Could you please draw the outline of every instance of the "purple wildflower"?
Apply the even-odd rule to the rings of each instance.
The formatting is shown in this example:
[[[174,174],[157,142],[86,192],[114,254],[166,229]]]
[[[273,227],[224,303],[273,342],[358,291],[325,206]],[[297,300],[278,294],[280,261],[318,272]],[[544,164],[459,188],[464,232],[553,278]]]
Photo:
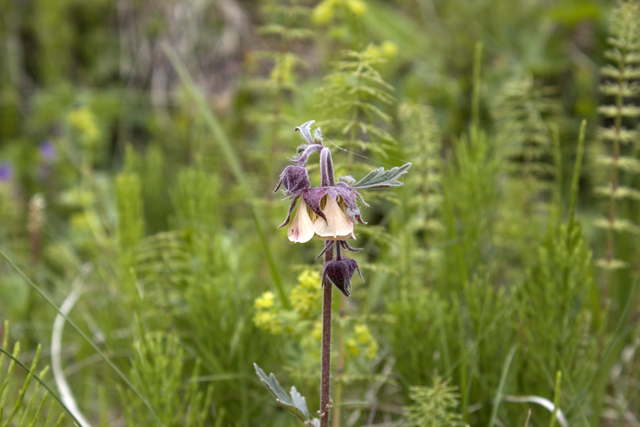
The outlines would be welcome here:
[[[54,144],[49,140],[45,140],[40,144],[39,149],[40,154],[43,159],[47,162],[51,162],[55,159],[56,153],[56,148]]]
[[[288,234],[289,240],[295,243],[309,242],[314,236],[326,242],[321,255],[331,248],[336,248],[336,259],[326,261],[323,273],[323,283],[332,283],[346,295],[350,295],[351,280],[356,270],[361,274],[356,260],[342,257],[342,248],[356,252],[361,249],[355,249],[348,245],[347,240],[355,239],[354,224],[366,224],[361,218],[359,204],[368,206],[357,190],[398,186],[403,184],[396,180],[409,169],[411,163],[386,171],[381,168],[374,170],[359,182],[350,177],[342,177],[336,182],[331,150],[322,144],[322,136],[318,129],[312,135],[310,128],[314,121],[309,121],[297,128],[307,143],[298,149],[299,156],[290,159],[294,165],[287,166],[282,173],[275,191],[282,189],[288,200],[292,200],[286,219],[279,228],[289,225]],[[317,187],[311,187],[306,165],[310,156],[319,151],[320,163],[321,185]],[[292,220],[291,216],[300,198],[300,204]]]
[[[0,166],[0,182],[9,182],[11,179],[13,175],[14,169],[13,171],[13,167],[10,163],[6,162],[3,162]]]

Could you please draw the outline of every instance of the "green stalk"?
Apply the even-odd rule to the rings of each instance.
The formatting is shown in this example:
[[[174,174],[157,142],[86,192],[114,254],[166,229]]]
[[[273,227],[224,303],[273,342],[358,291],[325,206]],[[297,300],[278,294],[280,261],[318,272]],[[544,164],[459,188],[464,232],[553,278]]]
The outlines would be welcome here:
[[[514,357],[517,347],[514,345],[509,352],[505,360],[498,387],[494,401],[489,424],[488,423],[488,427],[494,427],[496,418],[497,418],[497,413],[504,394],[503,391],[510,366]]]
[[[561,371],[558,371],[556,377],[556,383],[554,397],[554,408],[550,423],[550,427],[554,427],[556,422],[557,414],[559,406],[559,402],[561,382],[562,375]]]
[[[11,354],[2,348],[0,348],[0,352],[3,356],[7,356],[16,364],[23,368],[27,372],[30,377],[32,377],[44,387],[47,391],[65,410],[70,416],[74,422],[77,426],[82,427],[82,425],[68,409],[61,400],[46,384],[38,375],[33,372],[34,368],[30,369]],[[38,347],[39,352],[40,347]],[[0,420],[1,422],[1,415]]]

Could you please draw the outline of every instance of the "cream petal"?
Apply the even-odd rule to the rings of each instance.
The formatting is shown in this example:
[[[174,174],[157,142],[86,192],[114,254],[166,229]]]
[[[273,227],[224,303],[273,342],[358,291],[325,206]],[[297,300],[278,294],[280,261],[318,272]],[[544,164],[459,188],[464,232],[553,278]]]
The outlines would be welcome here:
[[[326,204],[322,210],[327,218],[327,223],[321,217],[316,220],[313,226],[315,233],[323,240],[347,240],[351,238],[355,239],[354,230],[354,225],[352,221],[335,200],[331,196],[326,196]]]
[[[288,229],[288,236],[289,240],[295,243],[301,243],[308,242],[314,236],[314,225],[309,215],[306,203],[301,199],[301,203],[295,215],[295,216]]]

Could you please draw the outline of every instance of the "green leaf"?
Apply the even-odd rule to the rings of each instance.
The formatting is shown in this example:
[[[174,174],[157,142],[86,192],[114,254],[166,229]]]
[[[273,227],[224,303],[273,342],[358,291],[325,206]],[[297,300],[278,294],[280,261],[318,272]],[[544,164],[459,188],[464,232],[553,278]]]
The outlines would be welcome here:
[[[388,187],[397,187],[402,186],[402,182],[397,181],[397,179],[408,171],[412,164],[413,163],[408,163],[400,167],[395,167],[387,171],[383,168],[379,168],[372,171],[361,180],[355,184],[352,188],[357,189],[366,189]]]
[[[286,393],[272,372],[268,377],[264,372],[255,362],[254,367],[259,378],[271,394],[275,397],[277,402],[302,422],[306,426],[315,427],[319,427],[319,421],[310,417],[306,403],[306,399],[297,391],[295,387],[292,387],[290,396]]]

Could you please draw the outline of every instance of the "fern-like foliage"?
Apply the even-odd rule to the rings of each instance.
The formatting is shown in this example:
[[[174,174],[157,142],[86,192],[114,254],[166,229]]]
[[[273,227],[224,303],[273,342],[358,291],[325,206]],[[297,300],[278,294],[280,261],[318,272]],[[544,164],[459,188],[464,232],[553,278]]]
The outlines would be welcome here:
[[[497,231],[497,244],[503,247],[517,249],[508,252],[526,254],[521,245],[528,245],[539,236],[549,209],[550,194],[553,187],[554,166],[548,160],[552,158],[553,144],[551,126],[557,123],[561,113],[561,104],[551,96],[556,92],[555,88],[539,85],[532,76],[523,78],[514,78],[506,83],[498,96],[495,114],[499,135],[503,140],[502,156],[506,159],[505,166],[508,177],[504,182],[504,191],[500,213],[499,229]],[[520,225],[523,220],[530,225],[523,229]]]
[[[297,82],[298,78],[297,70],[307,65],[304,59],[293,51],[294,44],[306,41],[312,38],[314,33],[309,27],[308,23],[311,12],[309,8],[299,4],[299,1],[293,0],[283,2],[277,1],[266,1],[261,9],[261,13],[265,20],[265,24],[258,29],[258,33],[269,40],[273,40],[272,45],[275,49],[265,49],[254,53],[254,58],[258,60],[267,60],[271,65],[270,72],[266,78],[259,78],[252,80],[251,85],[255,88],[266,91],[266,95],[279,97],[298,90]],[[259,116],[260,122],[275,122],[277,111],[273,111],[271,116]]]
[[[206,394],[199,390],[197,378],[199,374],[200,364],[196,361],[191,374],[185,383],[184,375],[186,359],[184,351],[180,346],[176,336],[153,335],[141,337],[135,344],[136,352],[130,374],[132,383],[148,397],[162,424],[166,426],[204,426],[207,419],[213,388],[211,384],[207,389]],[[150,418],[139,399],[129,390],[124,391],[119,389],[126,421],[128,426],[157,426],[156,421]]]
[[[433,376],[433,385],[429,387],[421,386],[416,386],[411,388],[410,398],[415,402],[407,408],[408,420],[408,425],[414,427],[461,427],[465,425],[462,420],[461,414],[457,412],[459,400],[459,394],[456,392],[457,388],[449,385],[449,381],[443,381],[441,377],[437,374]]]
[[[640,201],[640,190],[622,184],[625,178],[640,171],[640,161],[631,155],[638,142],[638,131],[632,128],[640,115],[640,108],[632,103],[640,94],[640,87],[638,83],[640,76],[640,3],[636,0],[625,0],[619,2],[611,17],[610,28],[611,36],[608,40],[611,48],[604,53],[611,63],[601,68],[601,72],[606,81],[601,85],[600,91],[614,103],[600,106],[598,110],[608,125],[598,128],[598,138],[606,147],[607,155],[599,156],[596,160],[599,164],[608,169],[609,181],[604,185],[595,188],[596,195],[606,197],[608,204],[607,211],[604,217],[595,221],[595,225],[606,230],[607,242],[605,257],[597,261],[597,265],[607,270],[625,267],[629,260],[616,259],[614,251],[614,232],[640,234],[640,228],[632,220],[620,217],[619,204],[624,200]]]
[[[536,251],[533,264],[519,293],[523,307],[518,313],[518,331],[529,355],[523,358],[520,373],[520,381],[527,385],[530,393],[545,395],[554,381],[554,373],[561,369],[566,378],[573,384],[575,390],[581,390],[591,378],[597,365],[580,363],[582,360],[597,360],[597,337],[600,320],[596,318],[598,311],[592,304],[594,288],[591,251],[583,237],[580,224],[562,225],[551,228]],[[539,315],[544,310],[545,316]]]
[[[343,55],[343,59],[333,64],[333,72],[325,77],[325,84],[317,90],[320,101],[319,105],[328,119],[324,120],[319,124],[330,130],[339,132],[340,137],[334,141],[338,146],[346,148],[352,152],[357,149],[385,155],[385,144],[393,143],[394,139],[390,133],[384,129],[391,126],[393,118],[382,109],[394,104],[395,99],[390,93],[395,89],[385,81],[376,67],[386,61],[375,50],[368,48],[362,51],[346,51]],[[349,166],[353,163],[350,157]]]
[[[20,343],[16,341],[12,352],[8,352],[9,324],[5,320],[4,329],[4,336],[0,356],[0,426],[32,427],[36,425],[46,427],[63,425],[64,415],[60,410],[59,405],[54,399],[50,399],[50,392],[41,390],[42,385],[40,378],[45,376],[49,368],[45,367],[36,375],[36,371],[42,347],[38,346],[29,369],[25,365],[19,366],[17,361],[20,354]],[[26,370],[26,376],[22,377],[20,370]],[[8,365],[5,371],[5,362],[9,359]],[[50,404],[45,409],[48,399]],[[36,386],[31,386],[33,382]]]
[[[219,189],[220,185],[218,177],[198,169],[185,168],[179,172],[176,183],[170,195],[176,213],[172,226],[177,229],[188,229],[194,232],[194,238],[202,237],[209,238],[219,226],[220,216]]]
[[[173,231],[154,234],[142,240],[136,255],[136,282],[139,298],[142,320],[154,328],[163,329],[171,322],[171,317],[183,304],[182,293],[189,283],[191,271],[191,252],[184,237],[184,233]]]
[[[143,236],[144,230],[144,224],[141,181],[138,175],[134,173],[125,173],[116,177],[115,183],[116,193],[116,201],[118,217],[118,221],[116,230],[117,234],[117,238],[121,253],[121,261],[125,272],[132,266],[134,251]]]
[[[291,130],[299,120],[292,108],[292,103],[299,91],[300,71],[307,67],[307,63],[299,53],[301,46],[308,42],[314,34],[309,25],[311,9],[305,6],[298,0],[270,0],[264,2],[260,12],[265,22],[257,31],[263,38],[268,48],[254,52],[253,57],[260,76],[250,80],[249,85],[258,98],[256,105],[250,112],[247,119],[265,131],[261,139],[266,143],[270,156],[267,165],[273,165],[279,150],[280,142],[283,138],[291,138]],[[267,170],[267,175],[272,177],[273,171]],[[286,130],[286,134],[280,134]]]
[[[408,207],[413,212],[412,217],[408,219],[407,226],[413,233],[423,233],[423,245],[426,250],[431,244],[430,240],[433,236],[442,231],[443,226],[439,217],[442,203],[442,196],[440,187],[442,166],[440,133],[432,108],[428,106],[406,103],[399,106],[399,117],[402,128],[401,138],[406,151],[404,155],[412,161],[414,169],[420,172],[407,175],[404,185],[409,196]]]

